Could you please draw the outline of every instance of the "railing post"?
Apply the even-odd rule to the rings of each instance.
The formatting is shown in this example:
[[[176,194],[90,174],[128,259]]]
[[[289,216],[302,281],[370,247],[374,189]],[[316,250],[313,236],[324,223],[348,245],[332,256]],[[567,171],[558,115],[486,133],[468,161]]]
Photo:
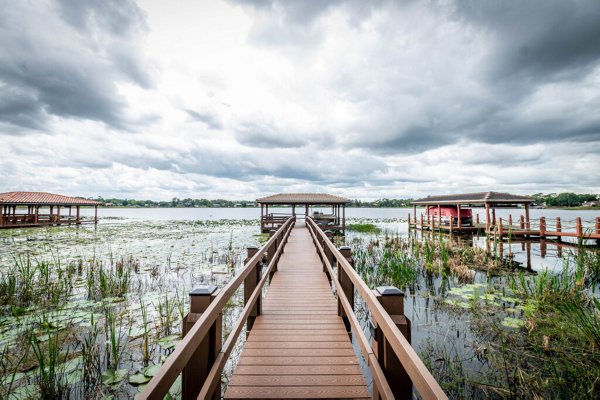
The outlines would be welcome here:
[[[503,226],[502,224],[503,222],[501,217],[499,217],[498,220],[498,231],[499,239],[502,240],[504,232],[503,231]]]
[[[412,383],[404,368],[393,350],[387,341],[381,329],[376,329],[376,346],[372,347],[393,393],[396,398],[404,398],[408,399],[412,398]],[[397,288],[392,286],[381,286],[372,292],[410,344],[411,342],[411,325],[410,321],[404,314],[404,293]]]
[[[580,217],[577,217],[576,220],[576,228],[577,238],[579,239],[583,237],[583,235],[582,222]]]
[[[354,285],[347,273],[346,274],[338,259],[337,264],[337,268],[338,280],[347,299],[353,311],[354,309]],[[338,294],[338,315],[342,317],[347,331],[351,333],[351,327],[350,322],[346,313],[344,310]],[[343,246],[339,248],[341,254],[348,262],[353,269],[354,267],[354,261],[352,257],[352,251],[350,246]]]
[[[273,259],[276,253],[278,247],[279,239],[277,239],[267,250],[267,265],[269,265]],[[279,260],[275,260],[275,263],[269,275],[269,283],[272,279],[274,274],[277,270],[277,261]],[[277,231],[275,229],[271,229],[269,232],[269,236],[270,238],[274,236]]]
[[[196,399],[222,346],[222,314],[220,313],[204,339],[198,347],[183,370],[182,375],[182,398],[185,400],[192,399]],[[184,336],[188,333],[194,324],[200,317],[217,295],[219,291],[216,286],[212,285],[200,287],[189,293],[190,299],[190,311],[183,320],[183,332]],[[216,400],[221,398],[221,384],[218,382],[214,392],[212,398]]]
[[[261,278],[261,263],[259,261],[244,281],[244,304],[247,304]],[[257,316],[261,315],[261,300],[262,296],[259,296],[254,306],[253,307],[247,320],[247,334],[251,331],[254,322]],[[244,265],[260,250],[255,246],[247,247],[247,257],[244,261]]]
[[[422,213],[420,216],[420,220],[421,230],[425,229],[424,228],[424,217]]]
[[[326,230],[322,233],[324,233],[327,239],[324,239],[322,244],[324,251],[325,256],[328,261],[329,259],[330,265],[334,268],[335,266],[335,257],[334,255],[329,248],[327,244],[326,240],[331,241],[332,241],[333,236],[333,232],[330,230]],[[324,260],[323,270],[324,271],[330,283],[332,279],[333,278],[329,275],[329,271],[327,269],[325,261]]]
[[[560,217],[557,217],[556,220],[556,232],[558,233],[557,236],[557,241],[560,242],[562,241],[562,234],[561,236],[562,228],[561,221]],[[559,256],[560,258],[560,255]]]
[[[545,217],[540,217],[539,224],[540,237],[545,238],[546,234],[546,222]]]

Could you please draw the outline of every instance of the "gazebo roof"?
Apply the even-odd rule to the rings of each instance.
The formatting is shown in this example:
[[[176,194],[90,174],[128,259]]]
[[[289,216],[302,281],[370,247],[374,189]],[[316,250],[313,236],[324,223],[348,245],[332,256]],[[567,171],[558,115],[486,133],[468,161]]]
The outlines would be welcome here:
[[[416,205],[441,205],[464,204],[478,205],[483,204],[503,204],[507,205],[514,204],[525,204],[532,203],[534,200],[530,197],[490,191],[491,192],[485,192],[449,195],[437,196],[431,196],[413,201],[412,203]]]
[[[296,204],[319,205],[323,204],[327,205],[332,204],[346,204],[350,202],[350,200],[339,196],[321,193],[281,193],[273,195],[259,198],[256,201],[261,204],[274,204],[289,205]]]
[[[66,196],[43,192],[8,192],[4,193],[0,193],[0,204],[9,205],[49,205],[72,206],[93,206],[102,205],[99,202],[82,198]]]

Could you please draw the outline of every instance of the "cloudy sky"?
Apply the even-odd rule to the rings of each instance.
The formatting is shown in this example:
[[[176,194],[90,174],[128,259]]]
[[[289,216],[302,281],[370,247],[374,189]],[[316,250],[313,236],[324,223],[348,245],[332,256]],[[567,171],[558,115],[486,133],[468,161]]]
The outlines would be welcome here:
[[[15,190],[47,191],[72,195],[159,199],[178,197],[247,199],[283,191],[326,192],[364,199],[493,190],[525,194],[567,191],[600,193],[600,2],[596,0],[483,1],[477,0],[370,1],[356,0],[289,1],[263,0],[194,1],[124,0],[0,0],[0,192]]]

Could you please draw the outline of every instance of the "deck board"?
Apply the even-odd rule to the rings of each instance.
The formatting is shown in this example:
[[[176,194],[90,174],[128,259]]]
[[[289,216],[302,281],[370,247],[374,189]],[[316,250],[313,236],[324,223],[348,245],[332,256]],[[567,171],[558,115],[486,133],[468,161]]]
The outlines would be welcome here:
[[[225,393],[226,399],[293,398],[371,398],[343,321],[337,314],[337,304],[307,229],[303,227],[295,227],[292,231],[262,305],[262,314],[256,319]]]

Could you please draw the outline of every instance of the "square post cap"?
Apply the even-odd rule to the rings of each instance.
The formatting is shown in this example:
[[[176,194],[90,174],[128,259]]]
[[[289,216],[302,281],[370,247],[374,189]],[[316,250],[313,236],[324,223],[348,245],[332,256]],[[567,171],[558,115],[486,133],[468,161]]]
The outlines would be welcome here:
[[[352,250],[350,246],[340,246],[338,249],[342,255],[343,256],[346,258],[348,258],[352,256]]]
[[[204,285],[197,288],[196,288],[189,293],[190,296],[209,296],[213,294],[217,289],[217,286],[213,285]]]
[[[404,296],[404,293],[394,286],[380,286],[375,289],[379,292],[380,295],[385,296]]]

